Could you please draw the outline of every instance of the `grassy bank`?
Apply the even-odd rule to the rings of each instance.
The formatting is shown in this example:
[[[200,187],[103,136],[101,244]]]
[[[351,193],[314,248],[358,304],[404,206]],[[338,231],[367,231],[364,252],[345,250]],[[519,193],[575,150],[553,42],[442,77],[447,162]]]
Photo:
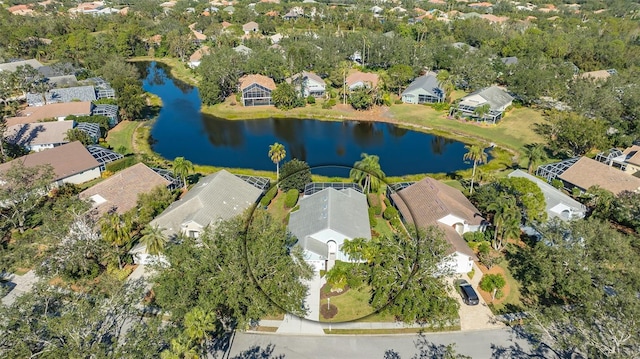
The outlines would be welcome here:
[[[153,61],[157,62],[162,63],[170,67],[172,77],[189,84],[193,86],[197,86],[200,79],[199,78],[196,73],[191,70],[186,64],[175,58],[171,58],[165,57],[160,58],[148,56],[139,56],[128,59],[128,61],[133,62],[148,62]]]

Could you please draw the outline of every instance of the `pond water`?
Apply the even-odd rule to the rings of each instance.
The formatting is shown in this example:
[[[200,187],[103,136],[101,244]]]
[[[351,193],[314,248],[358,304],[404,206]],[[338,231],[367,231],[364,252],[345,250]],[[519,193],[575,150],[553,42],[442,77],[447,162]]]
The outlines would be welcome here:
[[[408,174],[450,172],[471,167],[472,163],[463,161],[464,143],[438,136],[404,129],[390,124],[350,121],[338,122],[292,119],[226,120],[200,113],[201,102],[197,88],[173,79],[169,75],[169,69],[158,63],[137,63],[144,80],[142,85],[146,91],[157,95],[162,99],[163,106],[151,133],[154,140],[153,150],[169,160],[182,156],[196,164],[275,171],[275,166],[268,157],[268,146],[278,141],[285,146],[287,153],[285,161],[295,158],[308,162],[314,173],[330,176],[348,176],[348,170],[338,166],[350,167],[360,158],[361,152],[380,156],[381,167],[388,177]],[[332,166],[323,168],[313,168],[319,166]]]

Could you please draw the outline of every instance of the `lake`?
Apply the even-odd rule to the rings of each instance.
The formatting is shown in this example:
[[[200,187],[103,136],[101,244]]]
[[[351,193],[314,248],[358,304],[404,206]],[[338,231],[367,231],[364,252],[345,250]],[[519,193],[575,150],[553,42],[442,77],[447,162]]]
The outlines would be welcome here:
[[[381,167],[387,176],[399,176],[408,174],[450,172],[471,167],[471,163],[462,159],[465,151],[464,143],[438,136],[397,127],[391,124],[353,121],[335,122],[310,119],[282,119],[226,120],[200,113],[201,102],[197,88],[171,78],[167,67],[159,62],[137,63],[143,79],[143,88],[161,98],[163,106],[151,133],[154,140],[152,149],[169,160],[182,156],[196,164],[275,171],[275,166],[268,156],[269,145],[279,141],[285,146],[287,154],[285,161],[294,158],[306,161],[313,168],[313,172],[328,176],[348,176],[348,170],[340,167],[349,167],[360,158],[361,152],[380,156]]]

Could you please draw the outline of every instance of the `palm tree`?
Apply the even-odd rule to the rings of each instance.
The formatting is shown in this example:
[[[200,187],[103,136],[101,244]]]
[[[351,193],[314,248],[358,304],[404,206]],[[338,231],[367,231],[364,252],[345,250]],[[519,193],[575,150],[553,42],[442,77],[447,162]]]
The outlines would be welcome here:
[[[437,72],[436,78],[441,85],[445,93],[445,100],[449,102],[451,102],[451,93],[453,92],[454,88],[452,76],[450,74],[447,70],[441,70]]]
[[[276,164],[277,172],[277,181],[279,181],[279,162],[283,160],[286,156],[286,151],[285,146],[277,142],[275,142],[275,143],[269,146],[269,150],[268,154],[273,163]]]
[[[539,143],[530,144],[526,145],[524,149],[524,153],[527,159],[528,163],[528,173],[532,173],[534,167],[538,164],[546,159],[547,157],[543,144]]]
[[[157,255],[162,253],[168,240],[164,235],[162,229],[157,225],[153,226],[149,225],[142,230],[142,236],[140,240],[146,247],[147,253],[151,255]]]
[[[189,340],[197,344],[203,352],[207,350],[205,344],[209,338],[211,332],[215,331],[216,327],[216,317],[214,313],[207,313],[202,309],[197,307],[185,314],[184,323],[185,328],[184,332]]]
[[[372,190],[377,193],[382,181],[386,176],[382,170],[379,163],[379,157],[375,155],[369,155],[363,152],[361,155],[362,160],[355,162],[354,167],[350,172],[349,177],[355,182],[363,186],[365,193],[368,193]]]
[[[478,163],[486,163],[487,159],[487,154],[483,151],[486,149],[477,145],[471,145],[473,146],[466,145],[465,148],[469,151],[463,155],[463,160],[469,160],[473,161],[472,179],[471,180],[470,194],[474,193],[473,192],[474,181],[476,172],[476,168]]]
[[[185,191],[187,188],[187,182],[186,178],[190,172],[194,171],[194,167],[191,161],[187,160],[183,157],[178,157],[174,159],[172,166],[173,168],[173,174],[178,177],[182,179]]]
[[[102,238],[114,247],[120,270],[123,266],[121,255],[121,249],[126,248],[131,242],[131,232],[133,228],[133,220],[130,215],[121,215],[114,211],[102,217],[101,229]]]
[[[487,210],[493,213],[494,236],[493,243],[493,248],[499,252],[503,247],[503,243],[506,234],[508,237],[514,233],[514,227],[519,228],[520,220],[520,213],[516,204],[516,199],[511,196],[500,196],[493,202],[487,206]]]
[[[484,104],[484,105],[476,107],[474,111],[474,113],[478,118],[479,119],[484,119],[485,115],[487,115],[490,111],[490,105],[488,104]]]

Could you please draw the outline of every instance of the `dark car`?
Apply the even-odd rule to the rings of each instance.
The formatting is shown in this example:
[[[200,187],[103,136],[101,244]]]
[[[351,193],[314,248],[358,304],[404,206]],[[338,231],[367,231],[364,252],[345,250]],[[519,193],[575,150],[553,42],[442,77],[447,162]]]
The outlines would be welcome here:
[[[459,280],[458,283],[460,289],[460,293],[462,297],[464,303],[468,305],[479,305],[479,299],[477,294],[471,285],[465,280]]]

